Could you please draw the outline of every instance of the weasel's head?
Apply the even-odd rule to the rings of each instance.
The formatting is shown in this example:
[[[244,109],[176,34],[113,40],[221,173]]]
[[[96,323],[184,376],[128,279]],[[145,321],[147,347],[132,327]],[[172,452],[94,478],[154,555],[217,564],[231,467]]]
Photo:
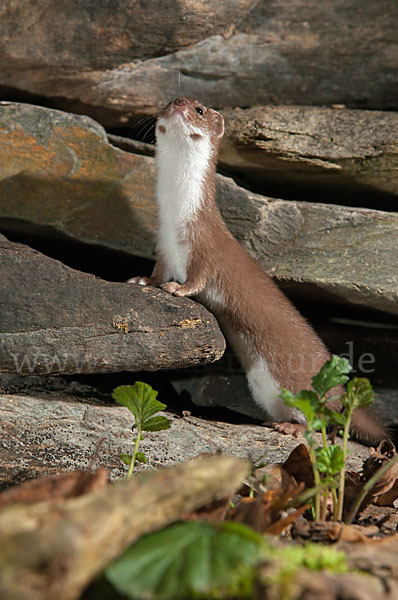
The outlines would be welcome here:
[[[213,147],[217,148],[224,133],[224,121],[221,114],[211,109],[206,107],[193,98],[182,97],[176,99],[168,104],[161,112],[158,119],[156,129],[156,136],[158,143],[165,138],[171,136],[174,138],[188,139],[194,142],[205,138],[209,139]]]

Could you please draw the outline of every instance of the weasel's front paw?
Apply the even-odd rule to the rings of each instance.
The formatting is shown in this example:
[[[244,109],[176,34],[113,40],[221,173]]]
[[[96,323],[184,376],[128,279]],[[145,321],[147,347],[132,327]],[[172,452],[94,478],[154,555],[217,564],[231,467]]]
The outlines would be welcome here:
[[[280,423],[275,423],[274,428],[279,432],[288,435],[293,435],[294,437],[298,437],[302,435],[306,428],[306,425],[302,424],[286,422],[282,422]]]
[[[166,282],[160,285],[161,288],[166,291],[172,294],[174,294],[182,287],[180,283],[173,281],[169,281],[171,282]]]
[[[296,423],[286,422],[272,422],[268,421],[263,423],[266,427],[267,426],[271,427],[280,433],[288,435],[293,435],[294,437],[298,437],[306,430],[306,425]]]
[[[150,278],[146,277],[137,276],[135,277],[130,278],[125,282],[128,283],[132,283],[142,285],[144,286],[151,285],[151,283]]]
[[[178,287],[180,288],[176,290],[174,294],[179,297],[184,297],[193,295],[196,293],[195,288],[193,288],[189,285],[185,284]]]

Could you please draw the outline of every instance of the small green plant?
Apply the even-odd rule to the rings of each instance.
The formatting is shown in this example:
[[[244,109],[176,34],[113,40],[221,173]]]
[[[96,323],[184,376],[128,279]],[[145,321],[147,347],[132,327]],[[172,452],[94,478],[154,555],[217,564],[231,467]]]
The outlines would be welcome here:
[[[268,551],[268,542],[254,531],[242,524],[230,522],[212,524],[205,521],[193,521],[173,524],[160,531],[149,534],[141,538],[105,570],[105,576],[119,593],[132,600],[147,598],[159,600],[196,599],[253,598],[254,569],[264,553]]]
[[[126,454],[121,454],[120,459],[129,466],[127,478],[131,478],[136,462],[147,463],[146,455],[138,450],[140,443],[143,438],[142,431],[160,431],[170,428],[170,420],[165,417],[160,415],[156,415],[156,413],[165,409],[166,405],[160,402],[156,399],[158,392],[153,389],[150,385],[142,382],[135,382],[134,386],[130,385],[120,386],[114,389],[112,396],[115,401],[120,404],[127,407],[134,416],[135,422],[131,428],[137,429],[137,434],[134,440],[133,438],[134,446],[132,455]]]
[[[293,567],[297,569],[301,567],[305,567],[312,571],[319,571],[326,569],[335,573],[345,573],[349,571],[346,554],[342,551],[336,549],[332,547],[314,543],[308,543],[302,546],[295,545],[278,548],[275,553],[275,557],[281,559],[281,567],[283,559],[288,567]]]
[[[312,571],[321,571],[325,569],[335,573],[346,573],[350,571],[347,562],[347,557],[345,553],[332,547],[314,543],[308,543],[302,546],[298,545],[289,545],[274,549],[271,556],[278,566],[278,569],[274,579],[283,582],[287,575],[295,575],[300,568],[306,568]]]
[[[291,582],[299,569],[304,568],[314,571],[326,569],[335,573],[345,573],[349,571],[345,553],[332,548],[313,544],[273,547],[268,539],[242,524],[234,522],[212,523],[205,521],[192,521],[172,524],[162,530],[143,536],[104,570],[106,579],[120,594],[131,600],[146,598],[154,600],[202,599],[215,600],[234,598],[254,598],[256,579],[282,590]],[[262,565],[273,563],[272,574],[261,575]],[[282,594],[277,597],[291,597]]]
[[[303,546],[295,545],[275,548],[270,555],[270,560],[267,568],[265,572],[260,570],[259,581],[268,588],[271,587],[273,593],[272,597],[283,600],[297,597],[296,588],[296,579],[298,572],[302,569],[307,569],[311,571],[318,572],[324,570],[338,574],[348,573],[350,570],[347,564],[347,558],[345,553],[329,546],[324,546],[319,544],[309,543]]]
[[[340,397],[341,412],[334,411],[328,407],[327,402],[334,399],[326,395],[334,388],[345,384],[349,379],[347,375],[351,370],[350,362],[346,359],[334,355],[322,367],[318,374],[312,378],[312,390],[303,390],[295,395],[287,390],[282,390],[281,396],[286,404],[299,410],[304,414],[307,422],[307,429],[304,434],[308,442],[312,465],[315,487],[324,489],[315,495],[315,519],[325,519],[327,510],[327,498],[331,492],[333,500],[333,518],[341,521],[343,508],[345,473],[345,464],[348,448],[349,430],[353,411],[358,408],[364,408],[370,406],[374,400],[374,394],[369,380],[364,378],[354,378],[347,384],[347,391]],[[343,448],[334,444],[328,444],[326,429],[331,426],[336,426],[343,429]],[[322,447],[316,447],[314,436],[315,431],[320,431],[322,436]]]

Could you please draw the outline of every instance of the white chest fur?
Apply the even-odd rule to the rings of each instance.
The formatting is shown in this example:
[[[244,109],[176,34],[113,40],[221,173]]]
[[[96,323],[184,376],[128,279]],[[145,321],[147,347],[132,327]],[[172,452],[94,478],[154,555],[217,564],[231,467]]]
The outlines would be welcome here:
[[[184,124],[175,119],[166,123],[166,132],[157,136],[156,158],[157,162],[157,196],[159,223],[158,249],[166,265],[166,279],[184,283],[187,275],[186,271],[190,248],[190,242],[187,234],[189,225],[195,218],[203,197],[203,186],[211,152],[210,140],[208,136],[202,136],[197,139],[192,139],[188,133]]]

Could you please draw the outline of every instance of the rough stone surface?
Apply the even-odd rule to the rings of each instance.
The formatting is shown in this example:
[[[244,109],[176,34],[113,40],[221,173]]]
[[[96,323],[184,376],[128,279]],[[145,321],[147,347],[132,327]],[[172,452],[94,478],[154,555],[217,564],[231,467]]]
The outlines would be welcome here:
[[[217,201],[228,227],[244,247],[258,259],[265,269],[282,283],[294,284],[302,283],[301,290],[314,300],[320,298],[378,309],[398,314],[398,286],[397,239],[398,215],[379,211],[302,202],[292,202],[267,198],[249,192],[239,187],[229,179],[218,176]]]
[[[90,118],[25,104],[0,102],[0,227],[12,228],[16,219],[15,228],[19,231],[28,230],[31,223],[41,228],[42,235],[62,234],[72,239],[109,246],[145,256],[153,256],[155,249],[154,233],[156,226],[154,202],[154,160],[124,152],[109,144],[104,129]]]
[[[30,374],[46,373],[88,373],[148,370],[185,367],[219,359],[224,352],[225,342],[214,317],[202,306],[189,299],[179,299],[155,288],[129,284],[107,282],[74,270],[23,245],[0,241],[0,279],[7,284],[0,287],[0,372]]]
[[[0,227],[5,231],[37,230],[44,235],[62,235],[85,242],[97,243],[145,258],[155,258],[156,211],[154,197],[155,164],[153,158],[131,154],[109,145],[102,127],[87,118],[25,105],[3,104],[0,108]],[[312,296],[397,313],[398,282],[397,249],[398,214],[363,209],[270,199],[250,192],[237,186],[232,180],[218,175],[217,196],[219,205],[228,226],[237,238],[262,264],[276,278]]]
[[[235,173],[241,173],[245,179],[272,196],[297,199],[307,199],[312,189],[312,197],[316,197],[317,190],[322,201],[363,205],[371,200],[376,207],[389,199],[392,208],[396,210],[398,205],[398,114],[393,112],[367,111],[310,107],[288,107],[284,106],[225,111],[226,131],[220,150],[219,163],[221,167]]]
[[[0,420],[3,432],[0,441],[0,488],[35,476],[52,474],[65,470],[87,468],[90,459],[95,455],[96,447],[100,439],[104,438],[99,457],[99,463],[111,468],[113,477],[119,477],[125,470],[118,458],[119,453],[131,453],[132,435],[131,429],[132,419],[127,408],[93,401],[82,401],[73,397],[54,393],[50,395],[25,396],[0,394]],[[280,434],[262,426],[210,421],[191,416],[180,417],[167,413],[172,420],[171,429],[160,432],[147,432],[142,443],[142,449],[148,457],[148,464],[139,466],[144,469],[172,465],[194,458],[200,454],[220,451],[242,458],[256,459],[262,456],[265,462],[283,462],[291,451],[301,440]],[[359,466],[361,459],[367,456],[367,450],[358,444],[352,443],[351,464]]]
[[[67,4],[61,5],[52,0],[46,0],[38,16],[37,6],[33,0],[24,0],[16,5],[11,0],[4,0],[1,9],[1,28],[4,55],[15,61],[7,64],[10,75],[15,69],[19,74],[25,68],[20,59],[25,56],[31,67],[40,68],[58,66],[62,72],[70,72],[71,68],[80,69],[112,69],[130,60],[156,57],[190,46],[212,35],[227,34],[231,26],[243,17],[256,4],[256,0],[223,0],[216,2],[205,0],[184,0],[176,3],[172,0],[153,0],[150,9],[143,3],[138,3],[132,0],[115,0],[111,5],[105,0],[73,0]]]
[[[31,0],[17,3],[5,0],[0,9],[0,85],[4,85],[3,96],[21,90],[49,97],[60,106],[72,108],[93,116],[109,126],[125,124],[133,114],[155,111],[172,98],[181,94],[200,97],[203,102],[218,107],[260,104],[304,104],[319,105],[341,103],[357,108],[397,109],[396,65],[398,52],[396,36],[397,4],[392,0],[361,3],[359,11],[357,0],[262,0],[204,1],[182,0],[178,2],[156,0],[149,12],[145,6],[132,0],[116,0],[110,5],[105,1],[75,0],[62,6],[53,0],[47,0],[40,8]]]
[[[133,138],[130,138],[108,133],[107,137],[110,143],[114,146],[131,153],[136,154],[147,156],[155,156],[155,145],[151,143],[140,141]]]

